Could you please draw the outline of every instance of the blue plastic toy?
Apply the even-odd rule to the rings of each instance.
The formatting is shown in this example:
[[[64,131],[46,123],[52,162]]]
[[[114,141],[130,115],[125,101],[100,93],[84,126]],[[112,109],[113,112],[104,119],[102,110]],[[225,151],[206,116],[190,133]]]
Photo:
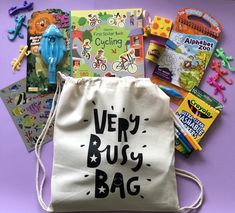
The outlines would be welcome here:
[[[48,63],[49,71],[49,84],[56,84],[56,66],[63,58],[66,51],[65,41],[64,40],[63,35],[57,27],[56,25],[49,25],[46,31],[43,33],[42,38],[40,44],[39,52],[40,52],[42,58],[47,65]]]
[[[27,28],[29,27],[24,23],[24,22],[26,18],[26,16],[24,15],[20,15],[22,16],[16,16],[15,18],[16,26],[15,24],[15,29],[12,29],[8,30],[8,33],[12,35],[13,36],[8,35],[8,39],[11,41],[14,41],[18,35],[22,40],[24,37],[22,33],[20,33],[20,31],[22,27],[23,26]]]
[[[24,1],[23,6],[17,6],[11,7],[8,11],[9,15],[12,16],[13,16],[21,12],[26,10],[28,11],[33,10],[33,4],[34,4],[33,2],[29,2],[29,3],[26,1]]]

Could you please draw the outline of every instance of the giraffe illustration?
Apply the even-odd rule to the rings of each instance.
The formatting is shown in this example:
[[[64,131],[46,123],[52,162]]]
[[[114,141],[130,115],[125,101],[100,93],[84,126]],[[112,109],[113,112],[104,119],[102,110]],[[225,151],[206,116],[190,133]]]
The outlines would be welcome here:
[[[197,57],[195,58],[200,59],[201,63],[199,65],[200,74],[200,78],[201,80],[204,74],[205,69],[207,64],[207,55],[204,53],[200,53],[195,56]]]

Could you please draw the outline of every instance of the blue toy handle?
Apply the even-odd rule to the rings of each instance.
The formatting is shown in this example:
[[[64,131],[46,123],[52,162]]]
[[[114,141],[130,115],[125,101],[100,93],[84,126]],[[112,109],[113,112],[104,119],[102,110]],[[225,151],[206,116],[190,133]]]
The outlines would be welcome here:
[[[52,63],[50,63],[49,66],[49,76],[48,74],[49,78],[49,84],[56,84],[56,65]]]
[[[48,83],[51,84],[56,84],[56,67],[60,62],[63,58],[66,51],[65,42],[63,38],[63,35],[59,30],[56,25],[49,25],[49,26],[45,32],[43,33],[42,38],[40,44],[40,51],[39,49],[42,58],[45,63],[48,64]]]

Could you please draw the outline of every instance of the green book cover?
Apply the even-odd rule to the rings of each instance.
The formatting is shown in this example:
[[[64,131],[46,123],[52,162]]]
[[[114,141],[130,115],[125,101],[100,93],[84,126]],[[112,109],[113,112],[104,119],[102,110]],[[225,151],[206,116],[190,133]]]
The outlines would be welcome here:
[[[74,10],[70,12],[71,48],[70,47],[71,55],[71,75],[74,77],[80,77],[89,76],[93,77],[98,76],[115,76],[120,77],[129,75],[136,77],[144,77],[144,49],[142,25],[142,9],[128,9],[106,10],[88,10],[82,11]]]

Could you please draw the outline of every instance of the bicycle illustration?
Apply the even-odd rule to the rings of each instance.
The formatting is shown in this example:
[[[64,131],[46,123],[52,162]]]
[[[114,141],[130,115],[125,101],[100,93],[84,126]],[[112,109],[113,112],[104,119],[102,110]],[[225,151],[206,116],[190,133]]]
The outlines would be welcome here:
[[[88,61],[90,58],[90,49],[92,48],[84,48],[82,52],[82,54]]]
[[[92,63],[93,68],[98,69],[102,69],[100,70],[105,71],[107,69],[106,60],[104,59],[100,59],[96,60],[96,61]]]
[[[133,73],[137,72],[137,65],[135,63],[135,59],[129,54],[127,54],[126,57],[122,56],[119,58],[122,60],[119,60],[113,63],[112,67],[114,71],[118,72],[122,70],[128,71],[128,72],[133,74]]]
[[[101,23],[101,20],[95,15],[92,16],[91,14],[87,17],[91,18],[89,19],[90,23],[90,26],[94,27],[95,26]]]
[[[125,26],[125,22],[124,24],[125,20],[124,18],[120,19],[118,18],[112,17],[108,19],[108,23],[113,26],[117,26],[121,28],[124,28]]]

